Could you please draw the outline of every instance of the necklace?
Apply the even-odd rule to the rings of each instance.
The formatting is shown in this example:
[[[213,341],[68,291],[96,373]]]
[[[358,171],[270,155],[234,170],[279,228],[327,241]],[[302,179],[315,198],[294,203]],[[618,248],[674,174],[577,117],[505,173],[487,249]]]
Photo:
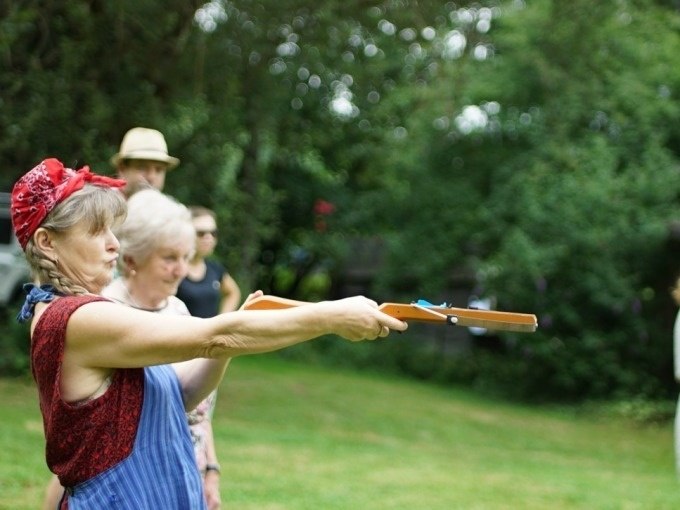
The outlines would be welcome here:
[[[127,282],[124,278],[121,282],[123,289],[125,293],[125,304],[137,309],[148,311],[157,312],[167,307],[169,303],[167,298],[164,299],[158,307],[152,308],[140,305],[133,297]]]

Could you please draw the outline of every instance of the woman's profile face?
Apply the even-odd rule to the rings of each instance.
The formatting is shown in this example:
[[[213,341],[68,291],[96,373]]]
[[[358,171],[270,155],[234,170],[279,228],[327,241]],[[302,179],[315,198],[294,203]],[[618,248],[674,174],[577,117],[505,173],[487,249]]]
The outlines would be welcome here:
[[[94,234],[89,231],[89,226],[84,223],[80,223],[66,232],[55,234],[52,241],[58,269],[75,283],[82,286],[91,293],[99,294],[105,286],[109,284],[113,277],[118,257],[120,244],[109,226]]]

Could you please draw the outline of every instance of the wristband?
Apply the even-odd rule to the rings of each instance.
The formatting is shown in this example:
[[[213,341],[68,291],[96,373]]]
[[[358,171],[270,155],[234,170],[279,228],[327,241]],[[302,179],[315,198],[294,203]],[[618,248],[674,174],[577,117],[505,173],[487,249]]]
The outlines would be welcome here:
[[[219,474],[221,473],[220,466],[219,464],[215,463],[208,463],[206,466],[206,473],[210,471],[214,471],[218,473]]]

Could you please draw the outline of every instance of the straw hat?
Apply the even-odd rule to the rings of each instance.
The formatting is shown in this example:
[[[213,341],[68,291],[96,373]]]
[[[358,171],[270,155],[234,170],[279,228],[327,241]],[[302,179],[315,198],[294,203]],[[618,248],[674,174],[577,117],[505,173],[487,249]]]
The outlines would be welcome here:
[[[121,160],[131,159],[135,159],[157,161],[163,162],[168,164],[168,171],[179,164],[179,159],[169,155],[166,142],[162,133],[157,130],[139,127],[136,127],[129,130],[124,136],[120,146],[119,152],[112,157],[110,161],[115,168]]]

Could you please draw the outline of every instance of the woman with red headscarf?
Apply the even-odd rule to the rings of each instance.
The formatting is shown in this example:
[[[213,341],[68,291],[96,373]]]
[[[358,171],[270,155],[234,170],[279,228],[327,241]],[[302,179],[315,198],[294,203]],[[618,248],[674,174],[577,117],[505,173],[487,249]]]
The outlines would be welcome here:
[[[286,310],[233,312],[206,319],[187,316],[163,316],[112,302],[99,294],[112,279],[118,256],[119,244],[111,229],[126,217],[125,197],[118,191],[125,182],[93,174],[86,167],[76,171],[64,167],[57,159],[46,159],[18,180],[12,194],[12,222],[37,284],[26,284],[27,299],[18,316],[21,321],[31,320],[31,369],[37,385],[46,441],[46,462],[66,489],[59,508],[80,509],[206,509],[185,414],[217,387],[232,356],[272,351],[326,334],[335,334],[355,341],[386,336],[390,329],[405,330],[406,324],[379,311],[375,302],[361,297],[318,303]]]

